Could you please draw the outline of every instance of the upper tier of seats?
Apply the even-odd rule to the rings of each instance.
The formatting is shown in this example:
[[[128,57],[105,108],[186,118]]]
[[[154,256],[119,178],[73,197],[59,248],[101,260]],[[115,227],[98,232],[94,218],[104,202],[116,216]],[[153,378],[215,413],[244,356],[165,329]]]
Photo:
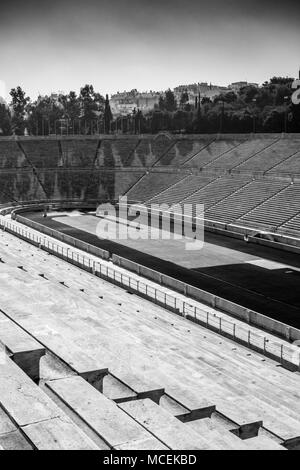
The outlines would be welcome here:
[[[100,167],[121,167],[125,168],[132,167],[139,167],[144,168],[153,166],[157,162],[163,157],[170,147],[174,146],[174,141],[164,136],[158,136],[152,139],[146,137],[144,138],[135,138],[131,137],[119,139],[105,139],[101,141],[97,153],[97,157],[95,162],[95,166]]]
[[[175,183],[176,183],[184,178],[184,175],[177,173],[151,172],[153,173],[148,173],[134,185],[130,191],[126,195],[129,201],[139,202],[143,202],[153,197]]]
[[[18,202],[34,200],[44,200],[46,197],[45,192],[36,175],[32,170],[20,171],[4,171],[0,170],[0,202],[2,203],[8,201],[14,201]]]
[[[220,139],[216,139],[210,143],[190,159],[184,163],[184,166],[190,166],[198,168],[202,168],[225,154],[231,150],[239,145],[242,142],[238,140],[228,139],[224,140]]]
[[[292,211],[286,211],[287,218],[278,218],[272,205],[268,205],[268,199],[272,198],[293,180],[297,182],[300,178],[300,135],[235,135],[171,136],[160,134],[156,136],[107,136],[103,138],[91,137],[24,138],[0,138],[0,203],[45,200],[65,200],[94,201],[115,200],[125,194],[130,201],[173,204],[183,202],[192,204],[205,203],[206,218],[227,223],[234,223],[238,220],[247,226],[279,228],[282,224],[294,235],[298,232],[297,218],[300,209],[295,203]],[[288,192],[278,198],[279,210],[284,213],[287,209],[283,199]],[[264,224],[264,210],[266,206],[269,210]],[[257,181],[250,184],[253,178]]]
[[[32,140],[34,141],[29,140],[19,143],[20,149],[24,155],[26,159],[30,165],[36,168],[58,168],[62,164],[59,146],[57,140],[42,141]]]
[[[94,140],[83,139],[81,140],[62,140],[59,144],[59,148],[61,157],[60,159],[59,166],[61,166],[87,168],[93,167],[96,156],[97,150],[99,143],[96,139]]]
[[[95,201],[112,200],[116,199],[125,193],[142,177],[144,173],[138,170],[128,172],[109,169],[97,170],[85,169],[65,168],[47,169],[48,170],[39,169],[36,172],[32,170],[20,171],[0,171],[0,203],[45,200],[76,200],[80,201],[91,200]]]
[[[30,164],[26,158],[24,154],[20,149],[16,141],[8,141],[0,139],[0,169],[8,169],[23,168],[30,167]]]
[[[290,157],[300,151],[300,139],[291,140],[287,142],[285,139],[279,139],[271,145],[255,155],[248,159],[243,162],[236,167],[239,170],[251,170],[264,172],[269,171],[276,166],[282,162],[286,161]]]
[[[215,204],[224,199],[249,183],[249,178],[246,176],[226,176],[220,177],[214,180],[206,186],[205,186],[184,199],[182,202],[185,204],[204,204],[204,209],[205,211]]]
[[[179,203],[180,202],[195,192],[199,190],[207,185],[216,178],[212,176],[199,175],[199,176],[190,175],[185,177],[179,181],[155,196],[147,202],[150,203],[156,203],[161,204],[166,203],[170,205]]]
[[[232,169],[236,167],[240,164],[247,161],[252,157],[259,154],[266,148],[270,147],[274,143],[276,139],[272,138],[259,139],[254,137],[255,138],[249,139],[244,141],[234,148],[215,159],[207,165],[207,168],[220,168],[228,170]]]
[[[295,153],[294,153],[289,157],[278,164],[268,171],[268,173],[272,175],[280,174],[282,175],[287,174],[291,176],[300,174],[300,151]]]
[[[253,227],[264,228],[271,230],[277,229],[279,227],[295,217],[300,213],[300,183],[294,183],[285,187],[267,200],[240,218],[237,222],[239,224]]]
[[[296,153],[300,151],[300,139],[298,135],[286,137],[278,135],[231,135],[217,136],[213,135],[195,136],[168,136],[160,134],[156,136],[120,136],[100,138],[92,137],[84,137],[31,138],[19,137],[14,140],[6,138],[0,138],[0,168],[5,169],[32,167],[42,169],[49,169],[61,167],[68,168],[74,167],[81,168],[138,168],[148,169],[152,167],[178,167],[209,170],[218,169],[226,170],[271,172],[278,174],[294,173],[298,170]]]
[[[196,138],[192,140],[181,140],[175,141],[173,145],[170,148],[156,164],[156,166],[166,166],[170,165],[175,166],[179,166],[186,162],[190,160],[196,155],[203,149],[207,147],[214,139],[212,136],[207,138]]]
[[[289,185],[288,181],[257,180],[253,180],[229,196],[206,211],[205,215],[207,219],[215,220],[226,223],[232,223],[239,218],[261,204],[266,200],[270,198]]]

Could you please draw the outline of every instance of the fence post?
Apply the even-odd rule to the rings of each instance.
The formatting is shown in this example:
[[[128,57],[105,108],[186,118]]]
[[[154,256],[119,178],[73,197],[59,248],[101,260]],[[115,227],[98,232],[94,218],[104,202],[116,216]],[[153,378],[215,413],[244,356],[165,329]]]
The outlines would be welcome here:
[[[209,313],[207,310],[206,315],[207,313],[206,318],[207,316],[206,321],[206,325],[208,328],[209,324]]]
[[[264,355],[266,352],[266,337],[264,337]]]
[[[222,319],[223,318],[219,317],[219,333],[221,333],[222,329]]]
[[[248,346],[250,346],[250,338],[251,332],[252,331],[248,330]]]
[[[237,324],[233,323],[233,339],[237,338],[236,337],[236,325]]]
[[[280,358],[282,364],[283,361],[283,344],[281,344],[281,353]]]

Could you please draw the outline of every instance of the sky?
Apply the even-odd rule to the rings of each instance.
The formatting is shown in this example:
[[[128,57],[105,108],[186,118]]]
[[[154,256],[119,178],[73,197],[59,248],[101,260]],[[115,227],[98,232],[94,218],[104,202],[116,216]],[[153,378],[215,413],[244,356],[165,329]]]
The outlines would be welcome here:
[[[261,83],[275,75],[297,77],[300,64],[300,2],[291,1],[247,0],[70,0],[0,0],[0,95],[19,85],[33,98],[43,94],[60,91],[78,90],[87,83],[93,84],[95,89],[102,94],[132,89],[145,90],[163,90],[183,84],[205,81],[223,85],[242,80]]]

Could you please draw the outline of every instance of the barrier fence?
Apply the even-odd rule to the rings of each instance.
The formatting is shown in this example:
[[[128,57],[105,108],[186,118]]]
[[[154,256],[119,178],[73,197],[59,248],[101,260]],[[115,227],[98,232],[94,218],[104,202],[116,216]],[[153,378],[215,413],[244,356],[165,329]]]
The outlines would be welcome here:
[[[300,348],[283,344],[270,339],[232,321],[226,319],[218,314],[207,311],[189,303],[181,298],[154,287],[136,278],[93,259],[89,255],[85,255],[74,250],[72,246],[66,247],[54,242],[42,235],[37,235],[30,230],[0,216],[0,228],[11,233],[52,254],[103,279],[113,283],[149,300],[188,319],[252,349],[280,362],[282,366],[293,371],[300,370]]]

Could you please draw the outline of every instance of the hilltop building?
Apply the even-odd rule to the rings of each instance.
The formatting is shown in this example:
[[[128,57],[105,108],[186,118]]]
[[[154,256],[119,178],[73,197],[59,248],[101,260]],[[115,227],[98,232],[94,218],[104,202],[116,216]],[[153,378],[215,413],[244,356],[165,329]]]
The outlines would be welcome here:
[[[154,109],[155,105],[158,105],[159,100],[160,92],[156,92],[152,91],[148,92],[140,92],[134,89],[130,91],[119,92],[111,96],[110,101],[111,110],[114,115],[127,115],[132,113],[134,109],[140,109],[143,113]]]
[[[260,86],[256,83],[249,83],[246,81],[237,81],[239,82],[234,82],[229,85],[228,86],[229,89],[235,92],[239,92],[240,89],[246,86],[252,86],[256,87]]]
[[[209,84],[206,82],[200,82],[202,83],[197,83],[185,85],[181,85],[174,88],[175,98],[179,104],[182,93],[187,92],[189,97],[189,104],[193,105],[195,102],[195,98],[200,95],[201,99],[205,97],[212,100],[216,96],[222,93],[229,91],[227,87]]]

